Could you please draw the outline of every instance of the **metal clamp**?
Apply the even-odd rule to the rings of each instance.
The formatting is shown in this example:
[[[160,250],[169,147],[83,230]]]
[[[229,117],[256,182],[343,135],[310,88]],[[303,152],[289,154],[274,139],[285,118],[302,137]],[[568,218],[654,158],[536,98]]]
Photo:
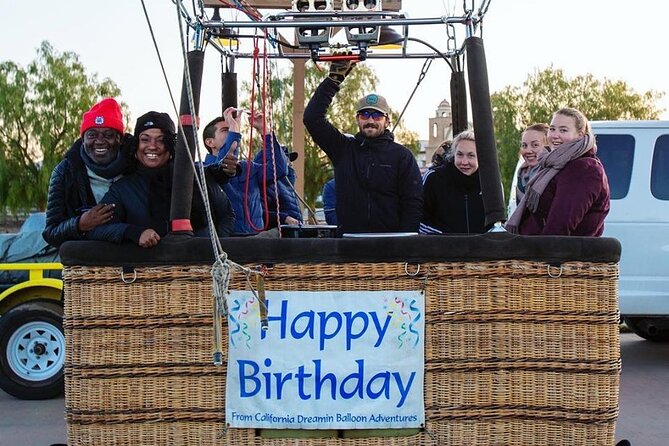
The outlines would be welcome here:
[[[127,284],[131,284],[136,281],[137,277],[137,273],[135,269],[131,267],[123,267],[121,273],[121,278],[123,282]],[[133,274],[131,279],[126,279],[125,274],[126,273],[130,272],[131,269]]]
[[[404,268],[405,274],[411,277],[413,277],[417,276],[420,272],[421,268],[420,264],[416,264],[416,269],[414,273],[410,273],[408,269],[409,262],[405,263]]]
[[[552,268],[558,268],[557,266],[549,265],[547,267],[547,273],[549,277],[553,278],[557,278],[561,277],[563,270],[563,266],[561,265],[559,265],[559,270],[557,274],[558,275],[552,274],[551,269]]]

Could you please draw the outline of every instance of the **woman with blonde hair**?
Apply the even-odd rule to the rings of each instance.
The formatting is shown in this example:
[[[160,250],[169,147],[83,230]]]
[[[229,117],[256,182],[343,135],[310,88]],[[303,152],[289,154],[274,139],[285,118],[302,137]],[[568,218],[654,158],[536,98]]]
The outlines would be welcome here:
[[[427,173],[424,179],[423,196],[424,205],[423,210],[423,216],[420,226],[420,233],[457,233],[464,234],[485,232],[485,218],[479,178],[478,161],[474,131],[464,131],[455,137],[449,151],[447,151],[444,164]]]
[[[538,161],[540,168],[527,185],[526,192],[515,211],[506,224],[508,231],[525,235],[552,235],[601,236],[604,228],[604,220],[609,211],[610,203],[610,193],[607,178],[602,164],[596,155],[595,137],[584,114],[578,110],[571,108],[564,108],[553,114],[548,133],[548,141],[552,151]]]
[[[549,126],[543,123],[537,123],[531,125],[524,130],[521,137],[521,145],[519,150],[519,154],[523,159],[523,163],[518,171],[516,185],[516,206],[520,201],[525,193],[527,185],[539,169],[539,158],[548,152],[548,141],[547,137]]]

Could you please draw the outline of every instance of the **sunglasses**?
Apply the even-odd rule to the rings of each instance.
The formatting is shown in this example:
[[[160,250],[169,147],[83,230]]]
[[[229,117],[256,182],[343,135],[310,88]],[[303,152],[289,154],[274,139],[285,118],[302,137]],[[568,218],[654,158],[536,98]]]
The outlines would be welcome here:
[[[374,120],[379,120],[387,116],[386,114],[378,111],[362,110],[357,113],[358,116],[363,118],[364,119],[369,119],[370,117]]]

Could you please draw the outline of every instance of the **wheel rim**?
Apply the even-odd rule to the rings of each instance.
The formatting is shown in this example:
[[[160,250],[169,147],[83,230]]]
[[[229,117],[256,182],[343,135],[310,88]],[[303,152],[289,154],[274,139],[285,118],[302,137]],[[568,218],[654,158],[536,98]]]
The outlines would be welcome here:
[[[20,326],[11,336],[7,345],[7,353],[8,365],[15,374],[22,379],[29,381],[45,381],[60,372],[64,362],[65,345],[63,333],[53,324],[42,321],[33,321]]]

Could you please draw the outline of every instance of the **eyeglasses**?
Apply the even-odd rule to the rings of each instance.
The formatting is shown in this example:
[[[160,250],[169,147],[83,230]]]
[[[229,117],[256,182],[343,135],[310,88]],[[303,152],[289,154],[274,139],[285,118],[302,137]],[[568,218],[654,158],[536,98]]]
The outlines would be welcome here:
[[[358,112],[357,113],[358,116],[363,118],[364,119],[369,119],[370,117],[374,120],[380,120],[385,117],[387,117],[388,116],[384,113],[378,111],[364,110],[363,110]]]

